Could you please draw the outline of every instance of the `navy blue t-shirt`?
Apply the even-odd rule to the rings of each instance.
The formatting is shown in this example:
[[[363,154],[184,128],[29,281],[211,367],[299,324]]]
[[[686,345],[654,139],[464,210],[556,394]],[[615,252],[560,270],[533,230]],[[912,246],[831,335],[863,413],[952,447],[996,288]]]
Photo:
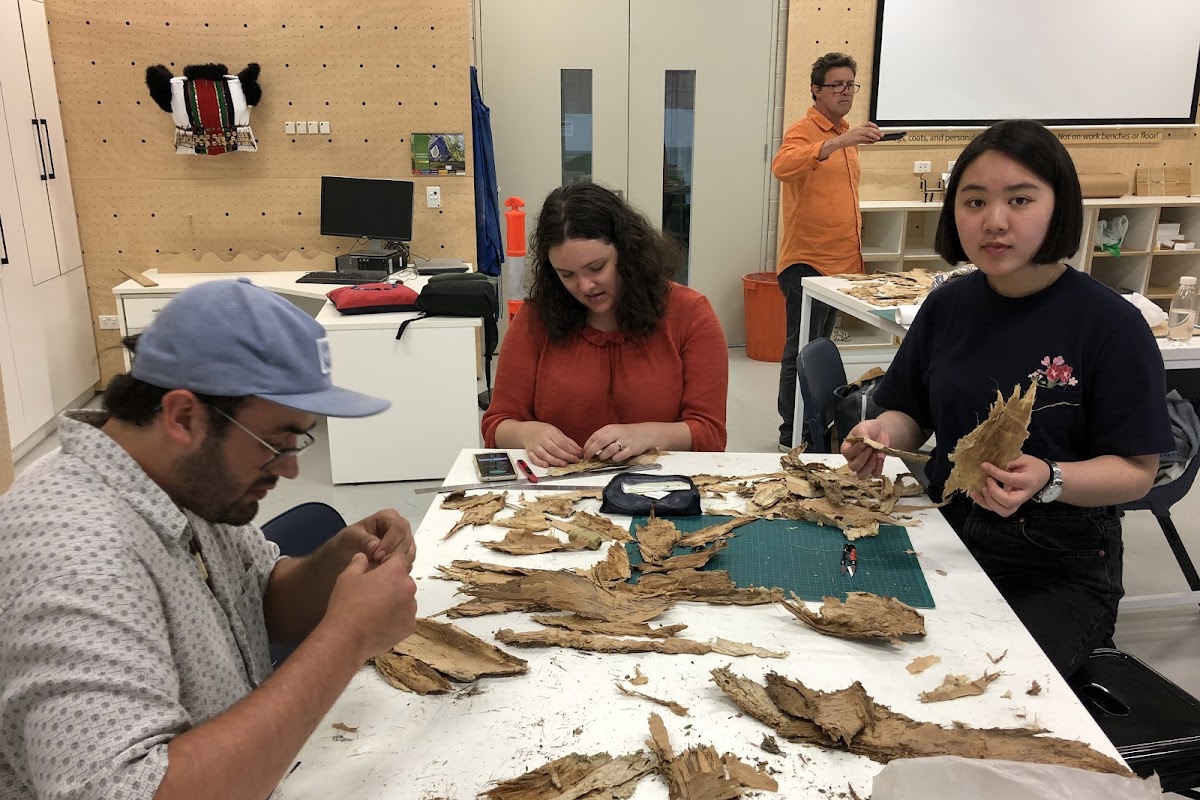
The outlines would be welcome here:
[[[926,467],[931,495],[937,500],[952,468],[947,456],[959,440],[986,418],[999,389],[1007,399],[1017,385],[1023,393],[1034,380],[1038,385],[1029,438],[1022,449],[1025,454],[1069,463],[1103,455],[1136,456],[1168,452],[1174,447],[1165,398],[1165,374],[1161,354],[1143,317],[1131,303],[1089,276],[1070,268],[1052,285],[1028,297],[1010,298],[994,292],[981,271],[956,279],[932,292],[925,300],[874,397],[882,408],[904,412],[938,437],[934,455]]]

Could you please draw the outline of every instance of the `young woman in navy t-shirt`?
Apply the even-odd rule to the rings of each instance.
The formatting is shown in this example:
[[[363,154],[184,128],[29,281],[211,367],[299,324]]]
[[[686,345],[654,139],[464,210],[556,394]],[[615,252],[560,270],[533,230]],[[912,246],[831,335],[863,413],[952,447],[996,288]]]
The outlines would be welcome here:
[[[1029,436],[1019,457],[1009,464],[985,464],[986,487],[967,496],[955,494],[941,511],[1063,676],[1075,671],[1096,647],[1110,646],[1119,600],[1123,593],[1121,525],[1116,505],[1142,498],[1154,483],[1160,453],[1174,448],[1165,399],[1165,375],[1160,352],[1140,312],[1112,290],[1064,263],[1081,242],[1083,211],[1078,177],[1069,154],[1054,135],[1033,120],[1010,120],[992,126],[963,150],[950,179],[936,237],[936,251],[951,265],[970,260],[979,271],[945,284],[927,297],[874,398],[887,411],[851,431],[901,449],[915,450],[934,432],[938,444],[927,468],[931,496],[939,501],[951,468],[947,457],[959,440],[986,417],[999,389],[1007,397],[1016,386],[1038,385]],[[880,474],[883,457],[862,444],[844,444],[841,451],[859,475]]]

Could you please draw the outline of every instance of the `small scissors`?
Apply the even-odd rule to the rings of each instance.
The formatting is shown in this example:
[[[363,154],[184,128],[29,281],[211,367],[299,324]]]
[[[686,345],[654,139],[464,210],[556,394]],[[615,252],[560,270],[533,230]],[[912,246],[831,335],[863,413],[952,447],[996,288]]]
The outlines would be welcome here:
[[[854,576],[857,568],[857,553],[854,544],[846,544],[843,549],[840,564],[840,571],[842,575],[852,577]]]

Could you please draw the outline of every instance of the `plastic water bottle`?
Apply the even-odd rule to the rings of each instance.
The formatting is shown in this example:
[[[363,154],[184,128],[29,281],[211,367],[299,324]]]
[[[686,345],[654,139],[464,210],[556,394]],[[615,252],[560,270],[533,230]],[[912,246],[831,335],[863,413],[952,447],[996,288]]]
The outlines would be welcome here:
[[[1168,340],[1182,342],[1189,341],[1192,337],[1197,312],[1196,301],[1196,290],[1197,278],[1193,276],[1182,276],[1180,280],[1180,286],[1173,299],[1170,306],[1168,321]]]

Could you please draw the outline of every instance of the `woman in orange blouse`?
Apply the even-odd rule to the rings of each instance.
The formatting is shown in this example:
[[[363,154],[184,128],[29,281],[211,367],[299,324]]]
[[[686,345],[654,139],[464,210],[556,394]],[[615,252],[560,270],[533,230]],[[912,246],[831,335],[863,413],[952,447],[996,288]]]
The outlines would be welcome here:
[[[482,422],[487,447],[524,448],[534,463],[544,467],[571,464],[586,456],[621,462],[651,449],[723,451],[726,444],[727,346],[719,321],[704,295],[669,280],[682,260],[678,248],[614,192],[589,182],[555,189],[545,201],[531,240],[529,259],[533,283],[528,300],[511,323],[503,341],[491,403]]]

